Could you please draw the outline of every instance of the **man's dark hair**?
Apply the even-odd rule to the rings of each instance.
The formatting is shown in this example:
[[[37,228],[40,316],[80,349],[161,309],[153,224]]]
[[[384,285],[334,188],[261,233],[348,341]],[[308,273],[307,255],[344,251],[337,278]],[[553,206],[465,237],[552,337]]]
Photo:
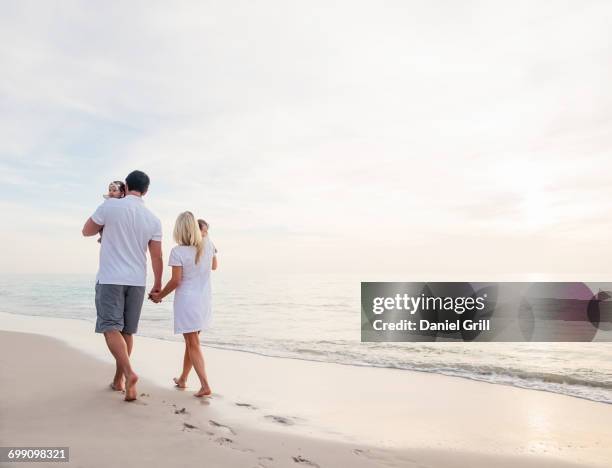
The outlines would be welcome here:
[[[128,175],[125,180],[128,190],[133,190],[139,192],[143,194],[147,192],[150,182],[149,176],[145,173],[139,170],[135,170]]]

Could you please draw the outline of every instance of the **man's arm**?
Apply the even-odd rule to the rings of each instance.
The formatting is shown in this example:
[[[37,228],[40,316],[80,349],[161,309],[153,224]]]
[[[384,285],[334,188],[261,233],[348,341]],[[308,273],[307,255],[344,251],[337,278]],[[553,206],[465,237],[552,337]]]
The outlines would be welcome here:
[[[154,284],[152,289],[150,293],[155,293],[160,291],[161,287],[163,268],[163,261],[162,252],[161,241],[150,240],[148,244],[150,254],[151,258],[152,267],[154,274]]]
[[[82,235],[86,237],[88,237],[93,236],[97,234],[102,230],[103,226],[98,224],[93,221],[91,217],[90,216],[83,227],[82,231]]]
[[[161,300],[177,288],[180,284],[182,280],[182,266],[172,266],[172,276],[166,285],[160,292],[152,293],[151,298],[155,303],[161,302]]]

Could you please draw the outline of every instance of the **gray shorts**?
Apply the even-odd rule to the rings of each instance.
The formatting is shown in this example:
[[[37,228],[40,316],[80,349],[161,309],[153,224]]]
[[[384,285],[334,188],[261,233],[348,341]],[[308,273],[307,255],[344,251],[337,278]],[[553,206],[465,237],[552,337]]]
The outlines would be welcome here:
[[[96,283],[95,290],[95,302],[97,313],[97,318],[95,332],[100,333],[115,330],[128,334],[133,334],[137,332],[138,324],[142,307],[144,300],[145,286],[136,286],[105,284]]]

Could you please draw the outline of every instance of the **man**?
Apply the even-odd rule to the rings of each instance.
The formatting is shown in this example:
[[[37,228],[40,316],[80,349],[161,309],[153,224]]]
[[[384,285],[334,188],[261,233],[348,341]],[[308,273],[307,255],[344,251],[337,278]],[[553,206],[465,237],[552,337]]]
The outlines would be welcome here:
[[[142,171],[133,171],[126,178],[126,197],[119,199],[109,199],[102,203],[85,223],[82,232],[83,236],[94,236],[104,228],[101,244],[99,267],[95,289],[95,300],[97,315],[95,331],[104,334],[107,345],[116,361],[116,372],[110,388],[117,391],[125,391],[125,401],[131,401],[137,398],[136,384],[138,377],[132,368],[129,357],[133,346],[133,334],[136,333],[144,299],[147,267],[146,260],[147,247],[150,253],[155,280],[151,293],[158,292],[161,288],[163,265],[161,246],[162,231],[160,220],[145,207],[142,197],[147,193],[150,181],[149,177]]]

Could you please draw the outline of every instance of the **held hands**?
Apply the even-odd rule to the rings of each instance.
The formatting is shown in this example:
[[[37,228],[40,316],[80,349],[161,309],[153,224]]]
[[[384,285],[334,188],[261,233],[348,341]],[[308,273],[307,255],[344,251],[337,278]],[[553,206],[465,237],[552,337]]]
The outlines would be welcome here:
[[[162,299],[160,295],[160,292],[151,292],[148,297],[149,299],[155,303],[161,303],[162,301]]]
[[[160,294],[161,292],[161,287],[156,285],[152,288],[150,292],[149,291],[148,299],[154,302],[154,303],[158,303],[162,302],[162,298]]]

